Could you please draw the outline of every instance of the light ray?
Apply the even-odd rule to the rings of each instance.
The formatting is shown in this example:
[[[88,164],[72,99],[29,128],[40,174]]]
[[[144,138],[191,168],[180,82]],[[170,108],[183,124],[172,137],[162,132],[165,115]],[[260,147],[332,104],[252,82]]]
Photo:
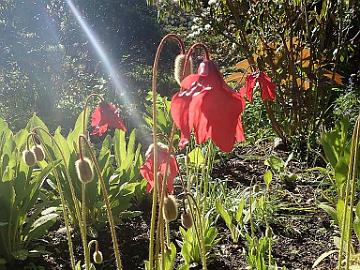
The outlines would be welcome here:
[[[114,65],[107,54],[106,54],[105,50],[99,41],[95,32],[90,28],[88,24],[79,11],[75,6],[71,0],[66,0],[67,3],[72,13],[94,48],[98,56],[102,62],[105,69],[109,75],[114,86],[116,95],[123,100],[123,102],[129,105],[133,104],[131,99],[126,93],[125,87],[121,81]],[[137,127],[142,121],[139,116],[135,111],[131,116],[132,120]]]

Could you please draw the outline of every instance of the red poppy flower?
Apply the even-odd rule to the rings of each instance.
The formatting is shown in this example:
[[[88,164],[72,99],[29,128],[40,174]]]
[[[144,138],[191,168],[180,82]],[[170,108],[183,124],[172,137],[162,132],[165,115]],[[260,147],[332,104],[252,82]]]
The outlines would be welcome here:
[[[276,84],[272,82],[271,83],[271,78],[265,73],[263,72],[257,71],[247,76],[245,84],[240,90],[240,92],[243,96],[246,94],[248,100],[252,103],[253,99],[253,92],[256,81],[258,81],[261,89],[261,97],[263,101],[271,101],[275,100],[276,94],[275,90],[276,86]]]
[[[116,106],[111,103],[108,103],[104,101],[103,101],[98,104],[92,114],[91,119],[92,117],[91,126],[94,128],[92,133],[90,134],[100,136],[104,134],[108,129],[109,128],[114,128],[121,129],[126,132],[126,128],[122,120],[119,115],[119,110]]]
[[[210,60],[205,60],[200,64],[197,74],[192,74],[186,77],[181,83],[181,91],[174,95],[171,102],[171,112],[174,122],[181,132],[181,139],[178,147],[182,148],[189,142],[191,131],[194,130],[197,143],[202,143],[210,139],[223,151],[228,152],[232,150],[234,143],[245,139],[240,118],[245,106],[245,102],[242,96],[227,85],[215,64]]]
[[[162,181],[165,176],[167,164],[168,162],[167,190],[170,194],[174,192],[174,178],[179,174],[178,168],[175,157],[169,154],[168,147],[160,143],[158,143],[158,149],[157,147],[158,153],[158,171],[160,175],[158,176],[160,191],[162,186]],[[154,186],[155,186],[153,170],[153,149],[155,148],[151,144],[145,155],[146,159],[144,163],[140,168],[140,172],[142,176],[146,179],[148,183],[146,187],[146,192],[151,192]]]

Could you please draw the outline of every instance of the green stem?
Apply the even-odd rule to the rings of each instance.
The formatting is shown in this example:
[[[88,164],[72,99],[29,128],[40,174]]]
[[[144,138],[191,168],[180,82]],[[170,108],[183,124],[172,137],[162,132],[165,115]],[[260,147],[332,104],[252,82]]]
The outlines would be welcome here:
[[[249,216],[250,219],[249,222],[250,220],[251,234],[252,239],[255,235],[253,222],[252,214],[253,215],[252,211],[253,211],[252,207],[253,201],[253,197],[252,190],[253,186],[251,182],[250,190],[249,205],[249,211],[250,215]]]
[[[86,137],[87,136],[82,135],[78,136],[81,137],[87,148],[91,159],[94,165],[95,170],[98,176],[100,183],[104,202],[106,207],[107,217],[108,218],[111,235],[116,262],[117,268],[118,270],[122,270],[123,269],[121,260],[119,247],[115,229],[115,224],[109,200],[109,196],[106,187],[100,168],[93,150],[92,149],[89,142]]]
[[[71,266],[73,270],[75,270],[76,265],[75,260],[73,246],[71,235],[70,224],[67,211],[67,206],[62,187],[59,179],[60,179],[57,171],[55,167],[53,171],[54,172],[54,176],[56,181],[56,184],[60,197],[64,219],[66,231],[68,246],[70,257]],[[44,147],[44,150],[46,154],[46,156],[50,161],[52,163],[54,162],[48,150],[46,145],[45,145],[43,140],[36,133],[32,134],[30,132],[29,136],[37,136],[41,143]]]
[[[201,212],[195,199],[187,190],[184,180],[179,169],[178,163],[176,161],[176,165],[177,167],[179,172],[179,176],[182,187],[189,204],[189,210],[192,217],[196,235],[198,240],[200,244],[200,251],[201,255],[202,267],[203,270],[207,270],[206,254],[206,250],[204,237],[202,229],[201,229],[203,224],[202,221],[202,217]],[[198,217],[199,218],[195,220],[195,216],[192,203],[193,204],[194,204],[197,211]],[[199,219],[199,224],[196,223]]]
[[[101,102],[105,100],[99,95],[97,94],[91,94],[86,98],[85,103],[83,110],[83,117],[82,121],[83,127],[83,135],[87,137],[87,119],[87,109],[89,102],[91,98],[95,97],[99,98]]]
[[[159,204],[159,209],[157,229],[157,235],[159,236],[156,242],[156,251],[158,254],[159,245],[160,243],[161,256],[161,263],[162,269],[165,269],[165,246],[164,225],[164,220],[162,211],[163,207],[166,190],[167,186],[167,182],[169,166],[169,159],[166,163],[165,171],[165,175],[163,176],[162,185]],[[170,134],[169,141],[168,139],[169,144],[169,148],[168,153],[170,157],[173,151],[173,140],[176,128],[173,124],[172,127]],[[166,222],[167,236],[168,246],[170,241],[170,240],[168,228],[168,222]],[[159,240],[160,242],[159,244],[158,242]]]
[[[352,142],[348,170],[348,175],[346,183],[345,194],[344,209],[342,218],[341,229],[341,236],[339,253],[338,262],[338,270],[341,270],[342,259],[344,248],[344,243],[347,239],[346,246],[346,269],[350,268],[349,267],[350,253],[350,243],[352,219],[352,212],[354,197],[355,185],[357,170],[358,146],[359,142],[360,128],[360,114],[355,125],[353,134],[352,138]],[[350,214],[349,221],[347,224],[347,220],[348,206],[350,209]],[[348,232],[347,234],[344,232]]]
[[[82,222],[82,217],[79,204],[75,194],[75,189],[73,184],[72,179],[69,173],[69,167],[62,149],[58,143],[55,139],[47,130],[43,128],[38,126],[33,128],[32,131],[36,133],[36,136],[40,139],[40,135],[35,132],[40,131],[41,131],[45,133],[51,140],[52,142],[58,150],[61,156],[65,168],[64,172],[68,182],[72,199],[74,205],[76,217],[79,224],[81,238],[84,251],[87,247],[83,245],[87,243],[87,242],[85,238],[87,233],[86,229],[86,225],[84,231],[84,226]],[[50,157],[50,153],[46,155]],[[46,147],[46,146],[43,142],[42,144]],[[85,257],[85,252],[84,255]]]
[[[353,220],[353,213],[352,213],[354,205],[355,187],[357,175],[358,150],[359,146],[360,126],[360,116],[359,114],[354,130],[352,140],[352,149],[350,158],[349,171],[349,176],[351,177],[350,186],[350,200],[349,204],[350,213],[348,227],[347,229],[348,233],[348,237],[346,255],[347,253],[346,261],[346,265],[345,269],[348,270],[350,266],[350,261],[351,235],[351,231]]]
[[[69,167],[67,163],[66,159],[61,147],[60,146],[51,134],[45,129],[41,127],[36,127],[32,129],[35,133],[38,129],[39,130],[43,131],[52,141],[55,146],[58,150],[61,156],[65,168],[64,172],[69,184],[71,194],[76,214],[77,219],[78,219],[79,226],[81,229],[81,216],[80,209],[77,198],[76,198],[74,186],[71,179],[72,179],[68,171]]]
[[[268,240],[268,266],[269,270],[271,268],[272,260],[272,241],[270,237]]]
[[[153,270],[154,266],[154,243],[155,233],[156,213],[157,205],[158,179],[157,170],[158,172],[157,136],[157,110],[156,106],[157,92],[157,80],[158,66],[160,58],[160,54],[165,44],[168,39],[172,39],[176,40],[179,46],[182,54],[184,51],[184,46],[182,41],[177,35],[173,34],[168,34],[161,40],[158,46],[155,57],[153,65],[152,82],[152,115],[153,125],[152,129],[153,137],[153,175],[155,184],[154,185],[152,201],[152,209],[150,229],[149,254],[149,270]]]
[[[200,249],[202,265],[202,270],[207,270],[206,251],[205,241],[204,236],[204,230],[203,232],[204,225],[201,212],[195,199],[191,194],[187,193],[186,194],[187,198],[190,198],[194,205],[197,213],[198,217],[197,219],[194,219],[193,211],[192,207],[193,207],[190,202],[190,200],[188,200],[189,204],[189,209],[191,214],[194,221],[195,228],[199,243],[200,243]],[[199,222],[198,223],[198,224],[195,223]]]
[[[87,212],[86,203],[86,183],[82,183],[82,226],[83,234],[84,234],[82,238],[83,244],[84,253],[85,263],[85,269],[88,270],[90,269],[90,257],[87,239],[87,222],[86,217],[87,219],[87,215],[86,210]]]

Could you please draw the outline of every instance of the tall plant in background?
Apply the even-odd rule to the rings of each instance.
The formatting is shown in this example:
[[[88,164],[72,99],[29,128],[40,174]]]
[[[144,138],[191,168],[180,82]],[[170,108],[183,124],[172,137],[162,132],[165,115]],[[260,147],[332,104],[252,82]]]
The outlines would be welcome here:
[[[338,264],[338,269],[341,270],[342,268],[342,259],[345,253],[345,269],[348,270],[351,265],[351,256],[353,252],[351,243],[351,235],[353,224],[355,225],[355,230],[358,236],[359,230],[359,220],[357,216],[356,224],[354,222],[353,214],[353,210],[355,203],[356,182],[359,176],[359,163],[359,152],[360,130],[360,115],[359,115],[355,125],[352,137],[348,169],[347,179],[345,187],[345,191],[344,204],[340,227],[341,229],[341,236],[339,253]],[[358,216],[359,213],[357,205],[357,210],[356,212]]]
[[[244,59],[235,66],[240,71],[230,75],[228,80],[243,84],[246,77],[251,76],[256,69],[267,70],[272,76],[277,85],[278,98],[275,103],[265,103],[267,112],[274,130],[285,142],[295,143],[299,140],[304,142],[315,133],[327,113],[333,99],[332,84],[342,84],[343,77],[338,73],[351,58],[351,52],[358,47],[359,36],[354,27],[356,23],[356,14],[359,14],[359,7],[355,5],[355,1],[292,1],[288,0],[276,1],[237,1],[231,0],[217,1],[182,0],[171,4],[167,0],[157,4],[161,7],[169,7],[163,11],[164,16],[173,14],[174,4],[191,17],[196,19],[193,29],[198,28],[193,34],[201,39],[204,31],[220,36],[231,45],[228,51],[241,52],[236,58]],[[156,2],[149,0],[150,4]]]

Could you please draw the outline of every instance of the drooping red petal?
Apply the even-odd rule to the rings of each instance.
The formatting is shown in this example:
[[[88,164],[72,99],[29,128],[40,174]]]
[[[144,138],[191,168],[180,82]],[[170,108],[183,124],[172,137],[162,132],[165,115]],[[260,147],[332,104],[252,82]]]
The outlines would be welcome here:
[[[91,116],[91,125],[94,127],[98,126],[101,120],[101,110],[100,106],[96,106]]]
[[[154,185],[153,168],[152,170],[153,164],[153,163],[151,159],[146,159],[143,164],[140,168],[140,172],[144,179],[146,179],[148,183],[147,182],[146,191],[150,193]]]
[[[93,130],[91,134],[92,135],[101,136],[106,133],[106,132],[108,129],[108,125],[107,124],[100,126],[96,126]]]
[[[110,128],[113,128],[121,129],[125,131],[126,131],[126,128],[122,120],[119,115],[119,111],[116,107],[115,105],[102,101],[95,109],[93,113],[92,112],[91,120],[92,118],[91,124],[94,129],[92,133],[92,135],[96,135],[100,136],[104,134],[110,126]]]
[[[243,101],[237,97],[237,95],[226,90],[222,89],[223,90],[210,91],[204,95],[200,112],[202,112],[194,125],[199,139],[199,144],[210,138],[212,139],[215,144],[224,152],[230,152],[232,149],[236,140],[236,129],[238,124],[238,120],[242,111],[243,106]]]
[[[249,102],[252,103],[253,101],[253,92],[255,85],[256,81],[256,77],[252,74],[251,74],[247,76],[246,79],[245,85],[240,89],[240,94],[244,95],[246,92],[246,96]]]
[[[241,120],[241,115],[238,120],[238,123],[236,127],[236,132],[235,136],[236,138],[236,142],[241,142],[245,140],[245,137],[243,128]]]
[[[103,121],[105,122],[112,128],[122,129],[122,130],[126,131],[126,128],[122,120],[119,115],[119,110],[113,104],[109,103],[104,103],[104,102],[100,104],[101,110],[102,108],[102,113]]]
[[[166,165],[166,161],[164,159],[164,162],[160,163],[159,170],[162,173],[160,174],[165,176],[166,170],[166,166],[168,166],[168,176],[166,182],[167,180],[167,189],[169,193],[173,193],[174,191],[174,180],[175,178],[178,174],[179,173],[177,168],[176,161],[175,157],[172,154],[169,158],[168,163],[170,164]],[[162,182],[164,181],[160,181],[160,189],[162,186]]]
[[[189,105],[191,100],[191,96],[179,96],[179,92],[173,96],[173,97],[171,101],[171,114],[174,122],[176,126],[180,129],[181,135],[181,136],[179,144],[180,149],[183,149],[186,145],[189,142],[190,138],[191,129],[189,125]]]
[[[197,83],[200,78],[200,74],[191,74],[184,79],[181,83],[181,86],[183,90],[173,96],[171,103],[171,114],[175,125],[179,128],[181,132],[181,136],[179,144],[179,148],[182,149],[186,146],[190,139],[191,131],[193,127],[192,118],[188,112],[193,112],[189,108],[195,97],[201,93],[205,89]]]
[[[276,84],[272,82],[270,77],[265,73],[264,72],[260,72],[258,79],[260,85],[261,91],[261,96],[263,101],[271,101],[275,100],[276,96],[276,91],[275,93],[276,85]]]
[[[169,193],[173,193],[174,189],[174,179],[178,174],[178,170],[175,157],[169,154],[167,150],[162,149],[158,146],[158,171],[160,174],[158,178],[160,190],[161,189],[162,183],[166,173],[166,166],[168,166],[167,189]],[[147,184],[146,191],[150,193],[155,185],[154,181],[153,166],[154,166],[153,159],[153,150],[151,150],[149,154],[148,154],[144,163],[140,168],[140,172],[143,177],[147,180]]]
[[[228,152],[232,150],[235,142],[244,140],[244,137],[240,119],[241,114],[245,106],[244,96],[236,92],[227,85],[215,64],[211,61],[207,60],[200,64],[197,74],[193,74],[185,78],[181,83],[182,89],[179,93],[174,96],[171,105],[173,118],[176,125],[181,131],[182,135],[182,141],[189,141],[191,131],[194,130],[196,142],[200,144],[210,139],[223,151]]]

